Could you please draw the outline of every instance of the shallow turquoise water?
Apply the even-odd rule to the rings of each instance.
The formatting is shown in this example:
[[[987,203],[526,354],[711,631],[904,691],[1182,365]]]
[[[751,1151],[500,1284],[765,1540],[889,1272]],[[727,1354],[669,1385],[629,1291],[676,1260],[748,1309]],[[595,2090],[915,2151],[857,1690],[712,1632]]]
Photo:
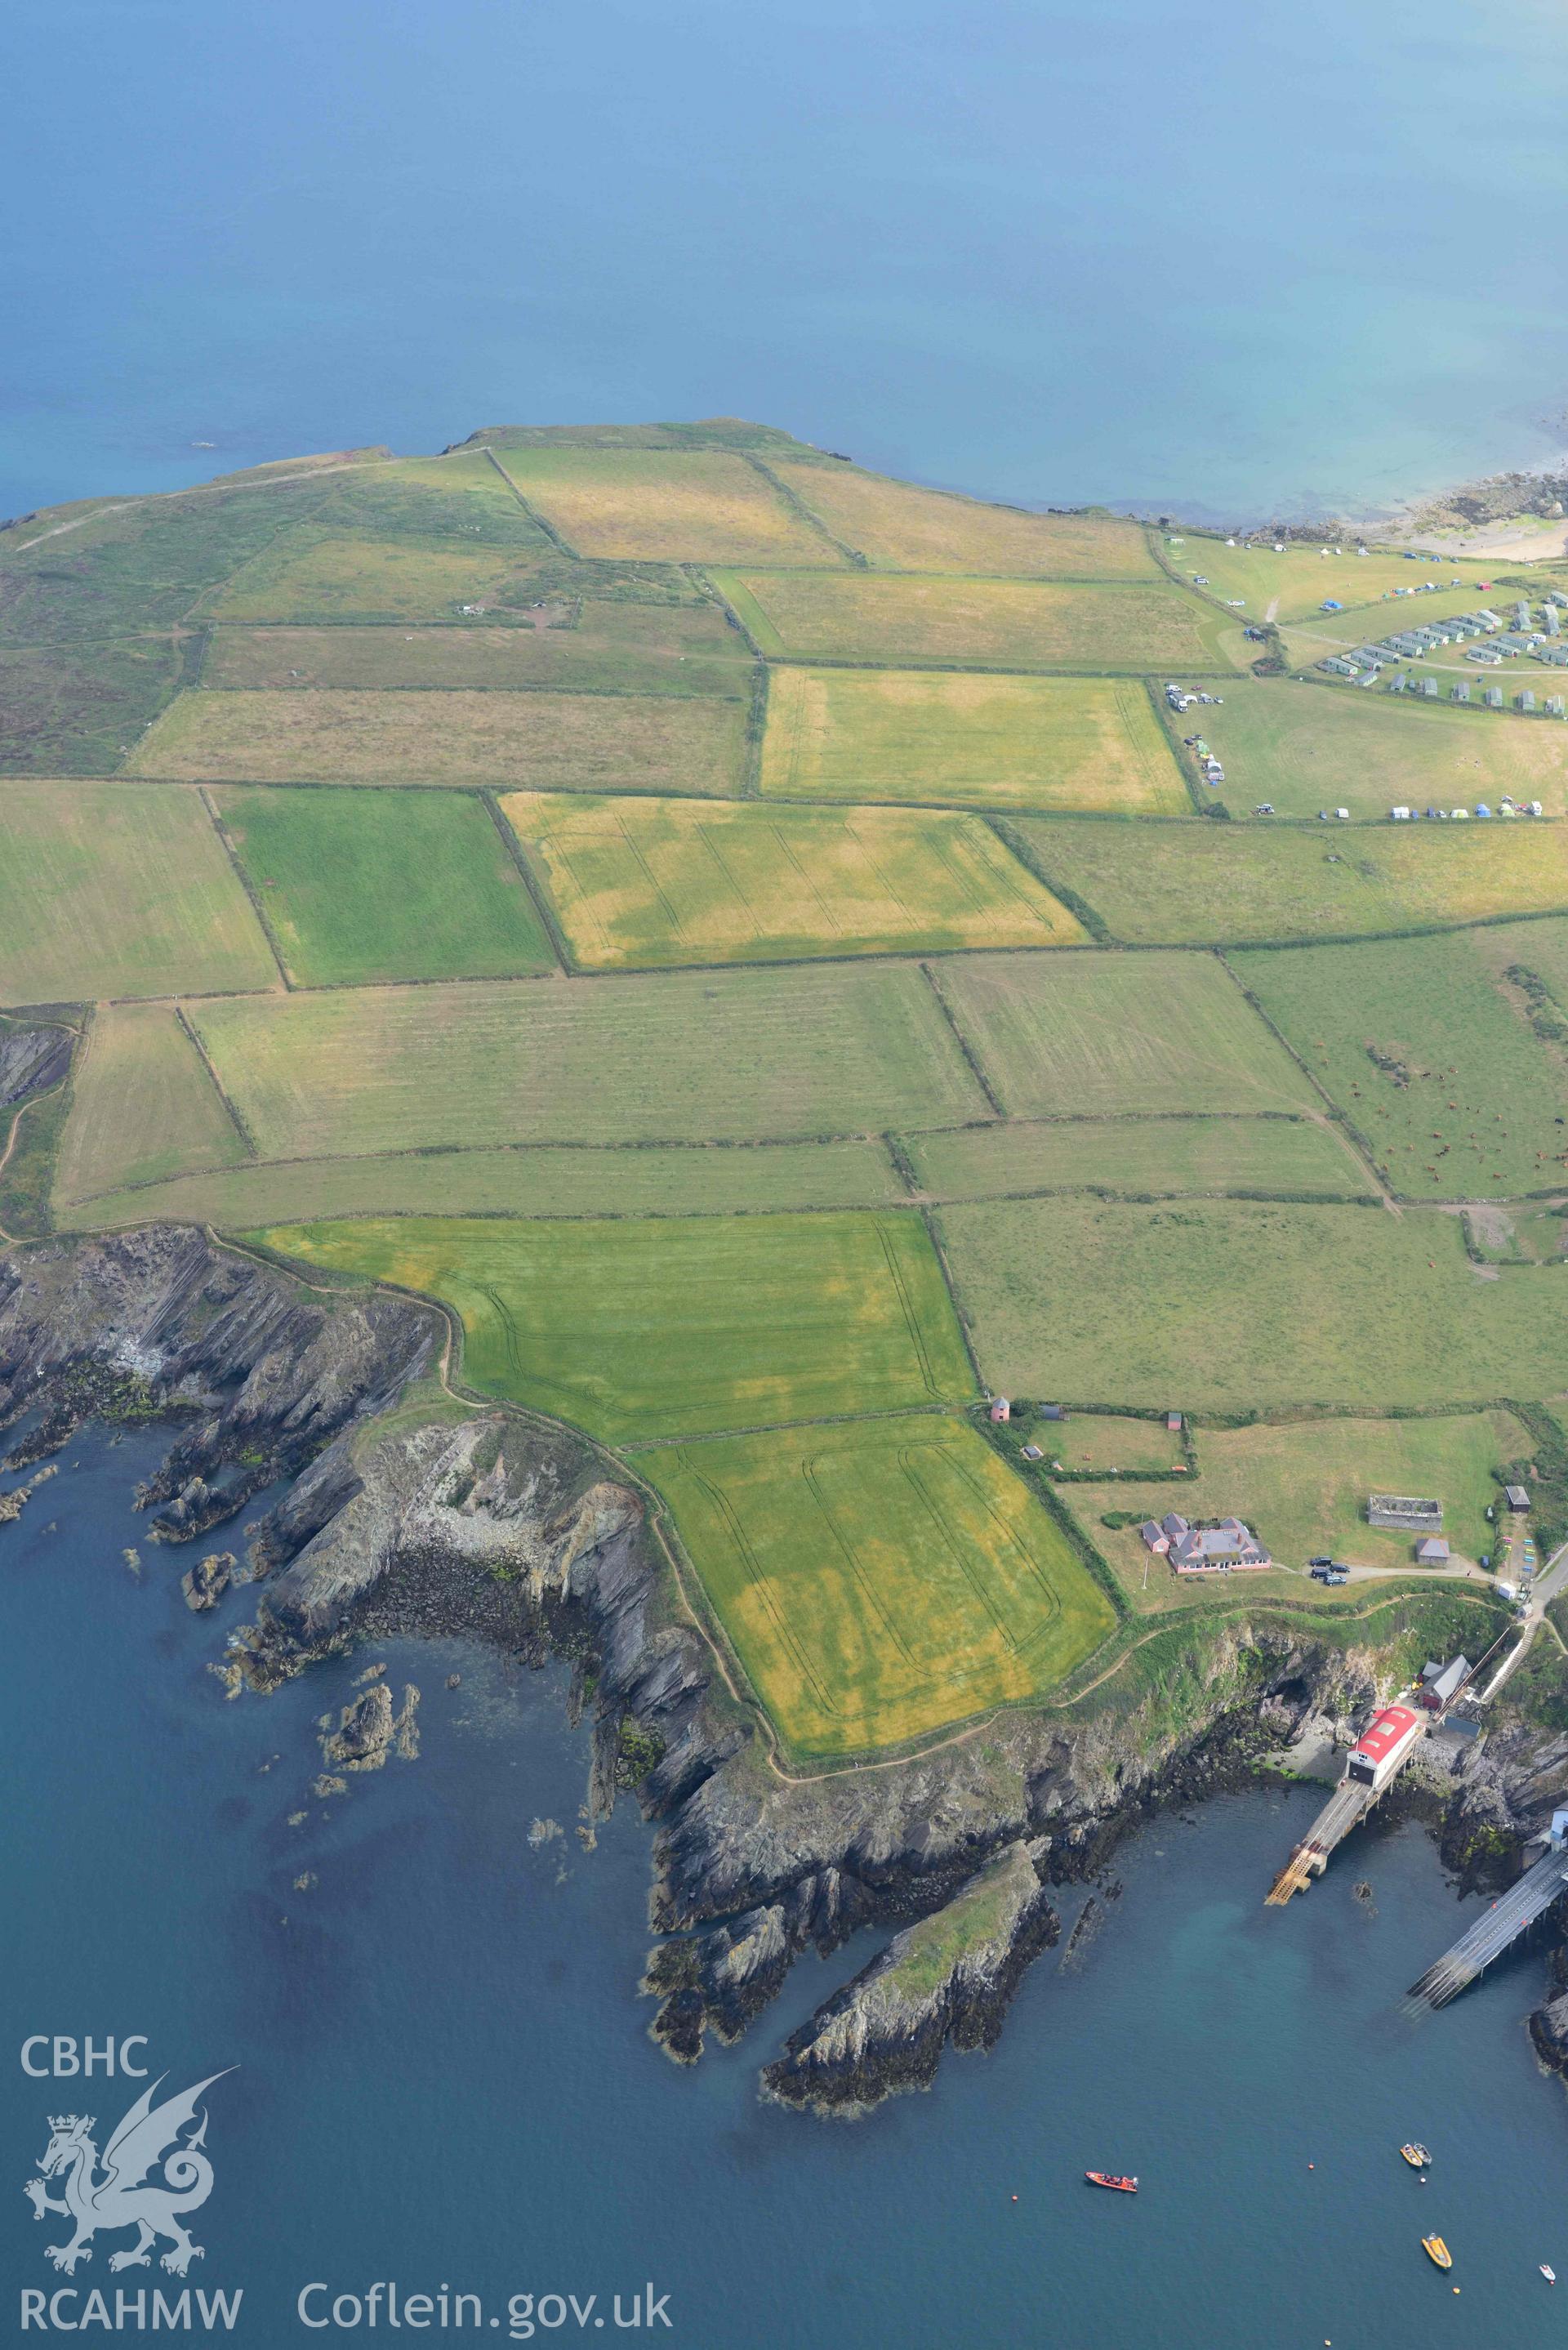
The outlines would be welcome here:
[[[0,1707],[8,1769],[0,1981],[10,2046],[32,2033],[145,2033],[171,2088],[237,2064],[208,2096],[215,2188],[195,2227],[207,2251],[192,2282],[244,2290],[243,2335],[263,2345],[311,2341],[292,2313],[301,2285],[473,2291],[500,2316],[511,2293],[669,2293],[673,2338],[702,2350],[1051,2345],[1051,2350],[1317,2349],[1471,2350],[1558,2339],[1563,2313],[1534,2265],[1547,2258],[1568,2278],[1568,2106],[1534,2065],[1521,2024],[1541,1985],[1540,1956],[1519,1957],[1441,2017],[1406,2021],[1401,1992],[1462,1917],[1419,1829],[1376,1836],[1282,1917],[1260,1898],[1312,1796],[1273,1790],[1161,1818],[1118,1856],[1126,1890],[1080,1974],[1036,1964],[992,2057],[950,2060],[931,2096],[899,2099],[860,2126],[826,2125],[757,2104],[755,2068],[781,2036],[875,1941],[824,1968],[809,1960],[749,2043],[680,2072],[649,2044],[632,1989],[646,1944],[647,1833],[624,1804],[588,1854],[576,1839],[587,1743],[564,1727],[559,1683],[460,1649],[375,1649],[422,1689],[421,1760],[389,1764],[324,1810],[310,1799],[316,1717],[343,1700],[363,1659],[327,1666],[268,1700],[227,1701],[204,1668],[227,1623],[191,1617],[177,1595],[178,1558],[144,1544],[140,1581],[119,1560],[141,1528],[123,1499],[152,1444],[90,1440],[0,1540]],[[47,2112],[86,2104],[108,2125],[130,2100],[119,2083],[24,2081],[13,2057],[4,2118],[0,2322],[11,2325],[16,2287],[55,2284],[18,2185],[42,2149]],[[1135,2204],[1083,2188],[1085,2166],[1136,2168],[1146,2183]],[[1427,2266],[1417,2240],[1435,2225],[1456,2249],[1459,2298]],[[1435,2150],[1433,2184],[1421,2189],[1395,2151],[1414,2132]],[[1358,1871],[1374,1883],[1376,1917],[1350,1898]],[[533,1819],[555,1819],[566,1834],[530,1846]],[[78,2284],[108,2284],[105,2243]]]
[[[1068,0],[805,0],[766,10],[722,0],[585,0],[556,8],[475,0],[275,0],[264,9],[142,0],[20,0],[3,22],[0,514],[88,493],[164,487],[286,452],[369,440],[428,450],[488,423],[749,413],[898,472],[1028,502],[1106,499],[1228,515],[1386,500],[1557,448],[1568,383],[1563,213],[1568,192],[1568,20],[1558,0],[1323,0],[1314,8]]]

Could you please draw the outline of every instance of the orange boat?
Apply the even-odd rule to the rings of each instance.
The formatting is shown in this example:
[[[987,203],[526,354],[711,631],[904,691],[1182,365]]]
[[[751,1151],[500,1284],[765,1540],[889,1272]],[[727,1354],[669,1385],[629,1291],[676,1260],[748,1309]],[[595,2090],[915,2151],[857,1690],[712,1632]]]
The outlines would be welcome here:
[[[1126,2193],[1137,2193],[1138,2186],[1137,2176],[1131,2177],[1106,2173],[1097,2170],[1088,2170],[1084,2174],[1087,2182],[1105,2189]]]

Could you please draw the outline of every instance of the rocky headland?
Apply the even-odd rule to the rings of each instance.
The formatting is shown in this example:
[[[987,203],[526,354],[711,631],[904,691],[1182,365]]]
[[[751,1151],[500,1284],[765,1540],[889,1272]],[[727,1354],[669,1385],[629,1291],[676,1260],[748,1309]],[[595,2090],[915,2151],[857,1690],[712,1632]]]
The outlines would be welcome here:
[[[654,1830],[648,1992],[659,2001],[653,2032],[674,2058],[695,2061],[709,2032],[729,2043],[753,2025],[807,1949],[827,1957],[863,1926],[889,1931],[883,1951],[827,1999],[763,2071],[766,2095],[820,2112],[852,2113],[931,2081],[944,2049],[990,2047],[1025,1967],[1059,1932],[1051,1888],[1100,1875],[1119,1836],[1158,1804],[1246,1782],[1263,1757],[1347,1730],[1377,1697],[1377,1656],[1236,1619],[1206,1655],[1201,1687],[1179,1709],[1149,1695],[1075,1716],[1011,1713],[923,1757],[809,1777],[784,1773],[755,1716],[730,1692],[677,1587],[644,1494],[587,1440],[526,1412],[462,1406],[436,1382],[447,1333],[437,1310],[380,1292],[308,1290],[280,1269],[222,1247],[201,1229],[164,1226],[113,1236],[38,1243],[0,1257],[0,1428],[35,1418],[6,1465],[42,1460],[89,1416],[171,1421],[170,1451],[139,1493],[155,1540],[178,1545],[235,1516],[262,1488],[287,1477],[286,1494],[253,1526],[244,1571],[213,1553],[189,1572],[193,1606],[227,1600],[222,1667],[233,1690],[265,1692],[321,1657],[390,1635],[475,1638],[524,1662],[570,1659],[574,1709],[592,1709],[591,1805],[601,1814],[629,1788]],[[1568,1787],[1568,1740],[1515,1727],[1453,1753],[1434,1746],[1406,1799],[1426,1808],[1449,1864],[1471,1882],[1507,1873]],[[364,1768],[413,1749],[416,1696],[375,1680],[322,1734],[328,1772]],[[1568,1956],[1532,2029],[1542,2057],[1568,2072]],[[249,1624],[233,1629],[234,1592],[244,1576]]]

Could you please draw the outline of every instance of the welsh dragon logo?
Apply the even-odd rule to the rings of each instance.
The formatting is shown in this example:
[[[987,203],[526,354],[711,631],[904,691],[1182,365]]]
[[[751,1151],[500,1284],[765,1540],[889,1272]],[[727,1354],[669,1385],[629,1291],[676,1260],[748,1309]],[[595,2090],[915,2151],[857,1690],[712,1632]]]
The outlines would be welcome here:
[[[154,2106],[151,2101],[166,2074],[151,2084],[119,2122],[100,2156],[92,2137],[95,2117],[74,2115],[50,2116],[51,2137],[38,2165],[38,2174],[23,2187],[38,2220],[50,2213],[72,2220],[75,2232],[68,2242],[46,2247],[47,2258],[67,2275],[91,2256],[90,2239],[99,2231],[137,2228],[136,2243],[109,2256],[110,2271],[147,2264],[157,2239],[169,2238],[172,2248],[161,2255],[162,2269],[183,2276],[192,2259],[204,2256],[181,2220],[205,2202],[213,2183],[213,2165],[203,2149],[207,2116],[199,2101],[221,2073]],[[49,2196],[45,2181],[63,2176],[64,2199]],[[199,2126],[182,2141],[181,2135],[194,2121]],[[159,2168],[161,2179],[149,2178]]]

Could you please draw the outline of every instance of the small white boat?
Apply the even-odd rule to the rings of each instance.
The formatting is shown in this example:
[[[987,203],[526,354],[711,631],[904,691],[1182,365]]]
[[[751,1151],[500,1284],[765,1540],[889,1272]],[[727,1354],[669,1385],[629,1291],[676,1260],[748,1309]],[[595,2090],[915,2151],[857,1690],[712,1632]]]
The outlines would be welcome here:
[[[1557,2281],[1555,2270],[1549,2263],[1541,2263],[1540,2272],[1548,2282],[1553,2283]]]

